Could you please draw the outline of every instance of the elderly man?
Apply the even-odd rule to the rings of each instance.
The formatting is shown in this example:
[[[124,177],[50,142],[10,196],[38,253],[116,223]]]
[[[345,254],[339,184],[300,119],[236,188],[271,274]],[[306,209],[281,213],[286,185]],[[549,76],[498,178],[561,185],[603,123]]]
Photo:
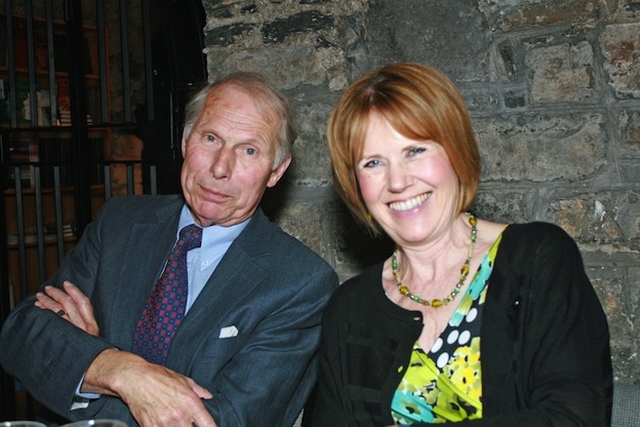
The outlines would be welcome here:
[[[338,283],[336,273],[315,253],[268,221],[258,205],[266,188],[276,185],[290,163],[291,125],[289,105],[285,98],[261,77],[250,73],[235,73],[200,91],[189,103],[181,147],[184,161],[181,173],[182,196],[124,196],[108,200],[95,221],[88,226],[74,251],[64,259],[56,273],[37,295],[24,300],[6,320],[0,341],[0,361],[5,370],[21,381],[35,398],[67,419],[113,418],[144,426],[291,426],[305,402],[316,378],[316,355],[321,311]]]

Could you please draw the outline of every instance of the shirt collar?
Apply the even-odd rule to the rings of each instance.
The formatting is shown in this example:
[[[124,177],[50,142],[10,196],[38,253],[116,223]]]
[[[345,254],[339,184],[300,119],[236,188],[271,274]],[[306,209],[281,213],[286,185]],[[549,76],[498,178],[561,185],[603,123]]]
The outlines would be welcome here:
[[[225,227],[217,225],[212,225],[207,227],[203,227],[202,246],[206,246],[208,242],[216,242],[220,244],[234,241],[238,236],[246,227],[252,217],[250,217],[242,222],[234,225]],[[187,225],[194,224],[195,221],[188,206],[184,204],[181,212],[177,231],[175,235],[178,235],[180,230]]]

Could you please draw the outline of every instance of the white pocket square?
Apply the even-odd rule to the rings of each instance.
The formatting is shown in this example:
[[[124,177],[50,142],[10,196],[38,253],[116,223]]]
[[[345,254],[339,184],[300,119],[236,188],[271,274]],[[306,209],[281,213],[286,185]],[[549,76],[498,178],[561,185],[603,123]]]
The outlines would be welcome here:
[[[230,325],[232,326],[225,327],[220,330],[219,338],[227,338],[234,337],[238,335],[238,330],[235,325]]]

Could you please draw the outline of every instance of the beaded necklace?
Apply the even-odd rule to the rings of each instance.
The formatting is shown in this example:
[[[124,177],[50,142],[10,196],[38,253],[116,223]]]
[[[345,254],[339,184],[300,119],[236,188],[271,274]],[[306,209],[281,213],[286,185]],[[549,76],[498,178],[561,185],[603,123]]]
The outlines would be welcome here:
[[[471,231],[470,235],[471,241],[468,251],[468,255],[461,269],[461,274],[458,282],[451,293],[442,299],[424,300],[419,296],[412,293],[407,286],[402,284],[401,278],[398,267],[397,254],[397,249],[393,252],[391,262],[392,270],[400,293],[413,301],[425,306],[429,306],[436,308],[447,304],[455,299],[459,293],[469,272],[471,259],[474,251],[477,235],[477,218],[470,213],[467,213]]]

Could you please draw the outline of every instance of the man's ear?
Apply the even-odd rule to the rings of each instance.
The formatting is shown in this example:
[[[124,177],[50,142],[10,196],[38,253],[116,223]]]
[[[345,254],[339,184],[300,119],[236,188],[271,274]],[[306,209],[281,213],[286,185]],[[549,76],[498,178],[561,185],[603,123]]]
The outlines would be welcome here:
[[[267,184],[267,188],[270,188],[276,185],[287,169],[290,164],[291,160],[291,154],[288,154],[285,159],[283,159],[281,163],[272,171]]]
[[[181,142],[181,153],[183,160],[185,156],[186,147],[187,143],[187,141],[183,135]]]

